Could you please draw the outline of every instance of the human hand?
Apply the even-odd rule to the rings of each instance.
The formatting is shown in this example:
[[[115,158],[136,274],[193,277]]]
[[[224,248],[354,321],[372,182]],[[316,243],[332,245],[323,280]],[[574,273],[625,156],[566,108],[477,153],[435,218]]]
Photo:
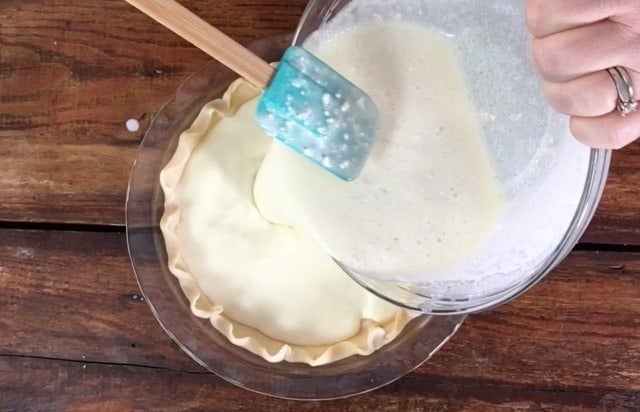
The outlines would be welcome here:
[[[623,117],[616,109],[618,94],[614,81],[607,69],[618,66],[626,68],[632,85],[637,86],[636,101],[640,96],[640,0],[527,0],[526,7],[527,24],[535,38],[532,44],[532,55],[536,66],[542,77],[542,87],[547,100],[557,111],[569,115],[572,134],[586,145],[598,148],[621,148],[640,137],[640,110]]]

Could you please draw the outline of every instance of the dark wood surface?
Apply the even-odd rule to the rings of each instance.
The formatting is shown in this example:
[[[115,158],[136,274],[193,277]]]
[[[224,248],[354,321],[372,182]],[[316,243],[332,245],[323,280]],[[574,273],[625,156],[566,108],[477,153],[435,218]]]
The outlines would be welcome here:
[[[488,313],[472,316],[458,333],[429,363],[396,383],[370,394],[341,401],[306,403],[276,400],[239,389],[206,372],[176,347],[159,326],[142,298],[129,264],[123,230],[126,183],[136,150],[149,120],[180,82],[209,59],[121,1],[29,0],[0,0],[0,410],[257,410],[370,410],[640,410],[640,144],[615,153],[608,187],[594,221],[577,250],[541,284],[516,301]],[[307,1],[227,0],[188,1],[183,3],[242,42],[292,30]],[[123,124],[131,117],[141,121],[141,131],[129,133]]]

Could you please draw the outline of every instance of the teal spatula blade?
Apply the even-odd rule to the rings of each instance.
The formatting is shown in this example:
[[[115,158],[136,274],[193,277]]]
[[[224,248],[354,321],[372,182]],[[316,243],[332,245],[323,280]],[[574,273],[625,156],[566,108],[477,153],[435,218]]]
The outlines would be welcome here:
[[[269,85],[261,96],[256,112],[256,120],[266,134],[277,139],[341,179],[349,181],[355,179],[360,173],[373,146],[378,125],[378,113],[375,105],[368,95],[306,50],[298,47],[291,47],[284,54]]]

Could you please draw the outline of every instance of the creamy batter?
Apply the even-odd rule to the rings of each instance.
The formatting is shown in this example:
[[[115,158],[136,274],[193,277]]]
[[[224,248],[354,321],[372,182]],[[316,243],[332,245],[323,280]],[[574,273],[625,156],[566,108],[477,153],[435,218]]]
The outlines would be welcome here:
[[[302,228],[340,262],[358,273],[409,281],[432,282],[452,280],[443,270],[444,278],[429,278],[431,274],[470,255],[491,233],[504,207],[504,201],[491,164],[480,124],[471,105],[464,78],[458,67],[452,43],[445,37],[426,28],[406,23],[381,23],[344,31],[321,45],[315,54],[368,93],[377,105],[381,116],[381,128],[376,145],[360,178],[353,182],[342,182],[278,143],[272,144],[256,179],[254,194],[261,213],[270,221]]]
[[[212,324],[233,342],[248,349],[270,361],[288,360],[318,365],[356,354],[369,354],[394,338],[414,315],[385,302],[366,291],[350,279],[318,245],[301,230],[268,222],[262,217],[255,206],[252,194],[255,176],[271,143],[253,121],[258,91],[243,82],[233,84],[225,99],[206,106],[190,130],[184,133],[175,156],[162,173],[161,181],[166,197],[165,214],[161,223],[172,272],[178,277],[196,315],[211,319]]]

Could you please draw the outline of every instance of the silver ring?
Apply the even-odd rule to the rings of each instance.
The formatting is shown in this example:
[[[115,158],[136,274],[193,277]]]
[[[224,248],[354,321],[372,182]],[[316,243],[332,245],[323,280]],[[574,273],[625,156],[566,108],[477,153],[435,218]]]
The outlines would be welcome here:
[[[625,68],[620,66],[618,66],[607,69],[614,82],[617,90],[618,98],[616,107],[621,116],[624,117],[634,112],[638,109],[638,103],[634,97],[634,89],[629,74]]]

